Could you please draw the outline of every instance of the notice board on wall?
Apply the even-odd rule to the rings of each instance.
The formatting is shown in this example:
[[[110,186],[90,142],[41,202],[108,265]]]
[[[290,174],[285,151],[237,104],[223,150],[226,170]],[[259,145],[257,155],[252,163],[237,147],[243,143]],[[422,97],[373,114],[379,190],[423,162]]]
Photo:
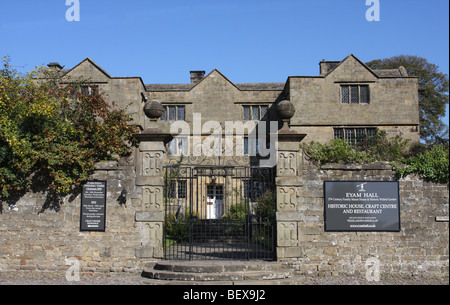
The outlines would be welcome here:
[[[393,231],[400,231],[400,216],[399,183],[396,181],[324,181],[324,207],[325,231],[378,231],[382,232]]]
[[[106,226],[106,207],[107,185],[107,181],[89,181],[83,186],[81,204],[80,231],[84,231],[105,232]]]

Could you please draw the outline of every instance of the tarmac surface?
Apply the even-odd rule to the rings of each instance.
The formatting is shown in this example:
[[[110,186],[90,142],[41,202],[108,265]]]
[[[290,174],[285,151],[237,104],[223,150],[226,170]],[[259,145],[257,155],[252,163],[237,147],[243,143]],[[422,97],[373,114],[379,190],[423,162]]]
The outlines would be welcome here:
[[[329,277],[307,276],[295,276],[289,280],[250,282],[212,282],[208,283],[192,282],[180,282],[162,281],[147,279],[136,273],[109,273],[105,274],[91,273],[80,275],[79,279],[76,278],[69,281],[64,273],[39,272],[29,271],[21,272],[0,272],[0,286],[9,285],[102,285],[166,285],[198,285],[202,284],[215,285],[449,285],[449,278],[436,278],[402,277],[384,276],[378,281],[368,281],[365,277],[351,276],[337,276]]]

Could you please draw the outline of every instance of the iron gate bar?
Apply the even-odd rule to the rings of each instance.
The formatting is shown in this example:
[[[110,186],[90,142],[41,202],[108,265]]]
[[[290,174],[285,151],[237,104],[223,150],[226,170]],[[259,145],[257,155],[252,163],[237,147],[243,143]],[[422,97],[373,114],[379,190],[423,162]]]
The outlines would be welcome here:
[[[273,260],[275,256],[275,215],[276,205],[274,175],[273,169],[256,167],[184,166],[165,166],[164,200],[165,206],[164,239],[164,259],[186,260],[205,259],[260,259]]]

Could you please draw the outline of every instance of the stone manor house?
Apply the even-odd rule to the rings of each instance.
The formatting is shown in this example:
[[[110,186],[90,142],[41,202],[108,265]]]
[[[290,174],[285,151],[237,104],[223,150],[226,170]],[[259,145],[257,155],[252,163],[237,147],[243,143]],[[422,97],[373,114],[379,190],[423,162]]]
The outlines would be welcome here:
[[[87,58],[70,70],[66,70],[56,63],[49,64],[50,69],[58,70],[62,78],[81,78],[90,80],[90,86],[85,88],[86,92],[97,90],[105,95],[108,101],[113,101],[132,115],[135,124],[144,129],[151,124],[142,110],[146,101],[157,100],[164,106],[165,112],[158,122],[158,127],[166,132],[170,132],[170,124],[176,121],[186,121],[193,131],[193,113],[200,113],[202,122],[218,121],[223,128],[226,121],[280,121],[274,106],[282,100],[290,100],[296,111],[290,122],[290,127],[297,132],[306,135],[305,141],[327,142],[334,138],[341,138],[353,143],[362,137],[374,135],[378,131],[385,131],[389,136],[400,135],[414,143],[420,140],[419,133],[418,79],[409,75],[404,68],[373,71],[352,54],[341,61],[320,61],[319,66],[319,76],[289,76],[284,83],[234,83],[216,69],[207,74],[203,71],[190,71],[190,82],[183,84],[147,84],[139,77],[112,77],[92,60]],[[169,155],[192,155],[194,148],[187,134],[167,144]],[[251,154],[251,145],[243,136],[244,154]]]
[[[352,54],[340,61],[320,61],[317,76],[290,76],[282,83],[234,83],[219,71],[191,71],[185,84],[147,84],[139,77],[114,77],[88,57],[70,70],[57,63],[47,65],[64,83],[80,79],[88,80],[82,89],[85,94],[101,92],[108,102],[114,102],[132,116],[139,144],[130,154],[117,161],[100,162],[90,178],[94,184],[105,183],[106,195],[103,212],[84,212],[83,193],[64,198],[59,211],[40,212],[48,199],[46,193],[28,193],[16,201],[16,209],[4,209],[0,216],[0,271],[31,270],[44,271],[67,270],[67,258],[77,258],[83,272],[139,272],[165,260],[253,260],[276,261],[295,273],[328,275],[345,274],[366,274],[368,261],[379,260],[382,274],[448,276],[448,186],[427,182],[414,175],[398,180],[390,164],[383,162],[368,164],[314,164],[300,148],[300,143],[313,141],[325,143],[336,137],[354,144],[383,130],[390,136],[400,135],[414,143],[419,142],[418,79],[409,75],[403,67],[390,70],[372,70]],[[344,181],[385,182],[398,185],[399,230],[379,231],[335,231],[326,229],[331,220],[337,220],[326,214],[325,185],[330,181],[339,183]],[[86,231],[81,229],[83,219],[100,219],[105,228]],[[266,149],[276,156],[275,163],[267,165]],[[233,130],[227,130],[227,122],[234,122]],[[207,156],[208,148],[215,153]]]

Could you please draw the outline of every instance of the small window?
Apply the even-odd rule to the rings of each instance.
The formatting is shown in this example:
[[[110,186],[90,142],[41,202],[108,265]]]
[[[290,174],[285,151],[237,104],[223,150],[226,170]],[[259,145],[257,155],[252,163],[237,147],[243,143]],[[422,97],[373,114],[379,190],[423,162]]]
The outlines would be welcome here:
[[[363,144],[367,143],[367,140],[377,134],[377,128],[335,128],[334,131],[334,138],[337,139],[345,140],[346,141],[350,144]]]
[[[168,143],[168,154],[170,155],[174,155],[179,156],[184,155],[184,156],[188,155],[188,139],[185,137],[177,137]]]
[[[173,105],[168,106],[163,106],[164,108],[164,112],[160,119],[162,121],[166,121],[185,120],[185,106],[175,105]]]
[[[342,86],[341,89],[341,95],[342,103],[347,104],[349,103],[349,86]]]
[[[187,195],[187,182],[184,180],[172,180],[168,186],[168,197],[172,199],[186,199]]]
[[[266,105],[256,105],[252,106],[243,106],[243,114],[244,120],[256,120],[254,121],[264,120],[269,121],[269,107]]]
[[[178,181],[178,192],[177,194],[179,199],[185,199],[186,197],[187,191],[187,182],[184,180],[180,180],[182,181]]]
[[[251,120],[251,114],[250,116],[251,108],[250,106],[249,106],[243,106],[244,114],[244,120]]]
[[[259,142],[257,138],[252,137],[252,138],[245,137],[243,138],[244,144],[244,155],[256,156],[259,152]]]
[[[83,85],[85,86],[81,86],[81,93],[85,96],[92,96],[97,95],[99,94],[99,90],[97,85]]]
[[[369,85],[344,85],[342,86],[341,87],[341,103],[346,104],[366,104],[370,103]]]

